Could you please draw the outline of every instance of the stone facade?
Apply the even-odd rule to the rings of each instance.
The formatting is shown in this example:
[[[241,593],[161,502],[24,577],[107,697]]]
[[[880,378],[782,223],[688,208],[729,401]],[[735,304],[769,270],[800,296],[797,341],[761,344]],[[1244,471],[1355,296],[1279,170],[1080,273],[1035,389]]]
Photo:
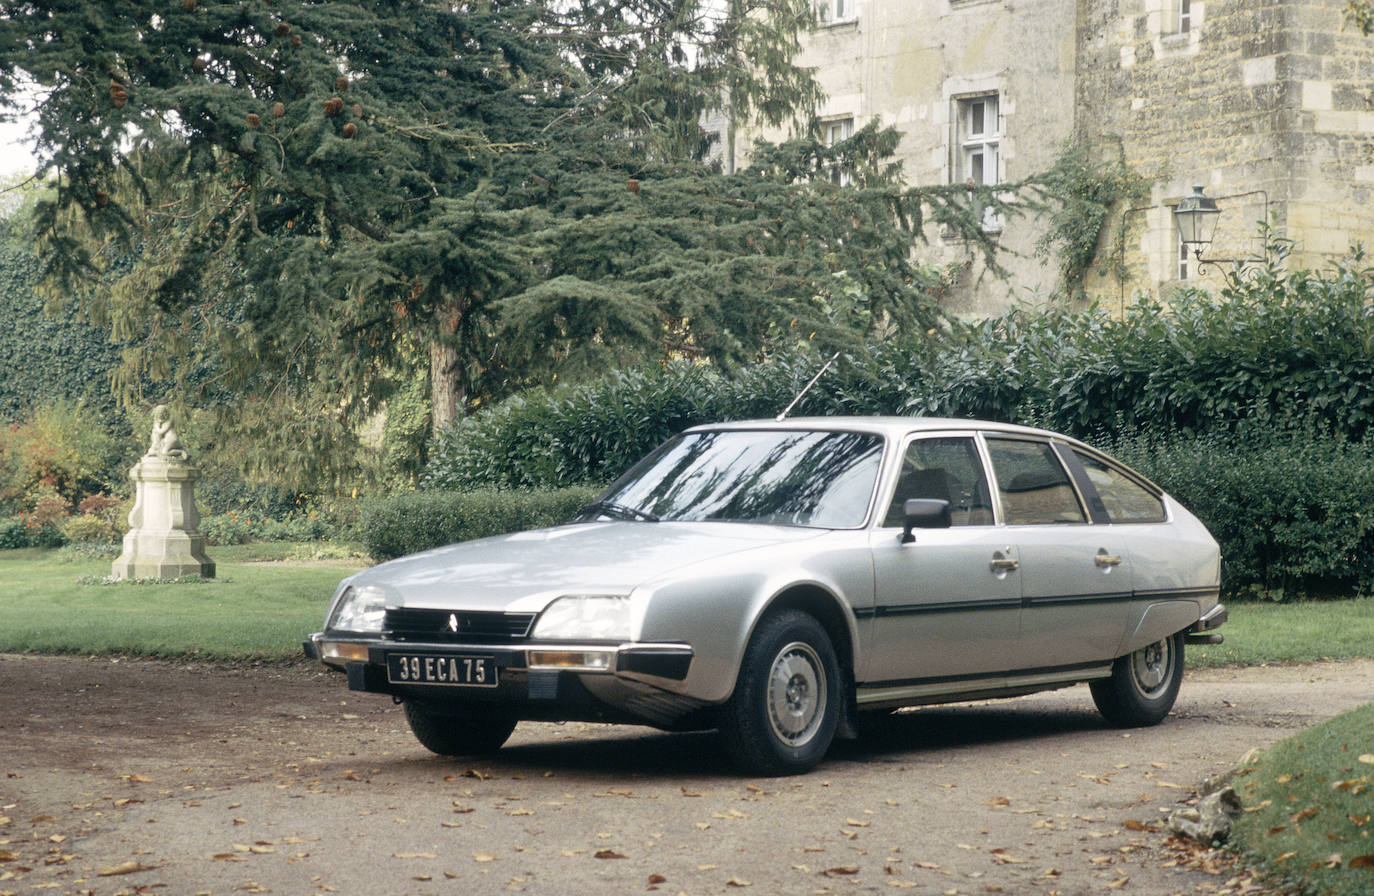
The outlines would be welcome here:
[[[1090,293],[1115,301],[1143,290],[1165,295],[1183,280],[1217,284],[1216,269],[1181,259],[1171,207],[1198,183],[1224,208],[1210,257],[1241,258],[1262,254],[1259,225],[1266,216],[1298,246],[1290,264],[1320,265],[1358,241],[1374,241],[1374,40],[1342,27],[1344,0],[1030,0],[821,0],[824,9],[844,11],[809,38],[801,64],[815,67],[828,99],[821,111],[823,132],[842,137],[845,120],[858,127],[874,118],[903,132],[898,155],[911,184],[959,183],[975,175],[990,183],[1016,180],[1049,168],[1067,140],[1082,139],[1105,154],[1122,153],[1130,166],[1155,182],[1150,197],[1135,208],[1116,210],[1100,254],[1124,249],[1128,280],[1100,274],[1088,283]],[[1016,302],[1046,300],[1056,292],[1056,263],[1032,251],[1046,223],[1024,217],[993,223],[1011,276],[1005,283],[980,275],[973,251],[930,231],[929,259],[967,270],[952,293],[949,310],[970,316],[996,313]]]

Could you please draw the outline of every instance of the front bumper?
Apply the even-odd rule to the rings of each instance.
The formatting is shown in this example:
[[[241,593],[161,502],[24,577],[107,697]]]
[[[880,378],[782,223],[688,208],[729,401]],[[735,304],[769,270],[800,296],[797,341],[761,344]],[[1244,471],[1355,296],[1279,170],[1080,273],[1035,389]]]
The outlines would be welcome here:
[[[525,719],[607,721],[626,721],[670,728],[691,726],[687,721],[705,705],[685,692],[685,683],[695,654],[689,645],[671,643],[589,644],[528,643],[518,645],[491,643],[432,643],[332,636],[316,632],[303,644],[306,656],[347,673],[350,690],[389,694],[397,698],[437,702],[501,704]],[[442,661],[481,657],[496,670],[496,684],[483,686],[449,683],[398,682],[388,675],[388,658],[393,655],[420,656]]]

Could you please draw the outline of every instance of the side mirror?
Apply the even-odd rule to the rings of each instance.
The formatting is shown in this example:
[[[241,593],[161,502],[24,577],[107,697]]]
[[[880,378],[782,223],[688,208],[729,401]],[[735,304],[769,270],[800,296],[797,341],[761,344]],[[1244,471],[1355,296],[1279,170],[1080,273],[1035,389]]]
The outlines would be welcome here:
[[[915,541],[913,529],[939,529],[951,527],[950,502],[942,499],[909,499],[903,504],[904,527],[900,543],[907,544]]]

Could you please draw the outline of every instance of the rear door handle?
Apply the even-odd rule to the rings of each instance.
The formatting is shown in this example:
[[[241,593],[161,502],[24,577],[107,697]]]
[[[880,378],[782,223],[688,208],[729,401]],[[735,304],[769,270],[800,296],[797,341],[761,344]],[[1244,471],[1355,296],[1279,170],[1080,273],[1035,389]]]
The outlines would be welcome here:
[[[1122,563],[1122,558],[1117,555],[1111,555],[1104,552],[1106,551],[1100,551],[1095,558],[1095,563],[1098,567],[1105,568],[1110,568],[1118,566]]]
[[[1013,558],[996,557],[990,561],[990,569],[994,572],[1004,572],[1015,571],[1019,569],[1019,561]]]

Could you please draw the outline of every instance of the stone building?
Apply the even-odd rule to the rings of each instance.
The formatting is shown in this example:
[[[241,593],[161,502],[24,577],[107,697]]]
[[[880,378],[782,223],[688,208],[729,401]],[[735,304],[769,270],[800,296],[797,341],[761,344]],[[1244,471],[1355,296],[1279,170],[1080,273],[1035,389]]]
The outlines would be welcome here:
[[[1185,282],[1219,283],[1219,268],[1202,264],[1180,244],[1172,208],[1198,184],[1224,210],[1205,258],[1256,258],[1264,252],[1258,231],[1265,217],[1297,245],[1289,265],[1321,266],[1356,242],[1374,243],[1374,40],[1344,26],[1344,0],[820,0],[824,26],[808,38],[801,64],[815,67],[827,96],[821,115],[825,138],[838,139],[874,118],[903,132],[899,156],[909,183],[1007,182],[1047,169],[1069,139],[1084,141],[1099,154],[1117,156],[1154,183],[1148,199],[1115,211],[1098,253],[1123,252],[1127,278],[1099,271],[1086,284],[1112,308],[1141,289],[1163,295]],[[930,258],[960,272],[949,310],[974,315],[995,313],[1018,301],[1047,301],[1056,293],[1056,263],[1033,252],[1046,221],[1022,217],[987,222],[1013,275],[1003,283],[982,275],[972,250],[930,232]]]

